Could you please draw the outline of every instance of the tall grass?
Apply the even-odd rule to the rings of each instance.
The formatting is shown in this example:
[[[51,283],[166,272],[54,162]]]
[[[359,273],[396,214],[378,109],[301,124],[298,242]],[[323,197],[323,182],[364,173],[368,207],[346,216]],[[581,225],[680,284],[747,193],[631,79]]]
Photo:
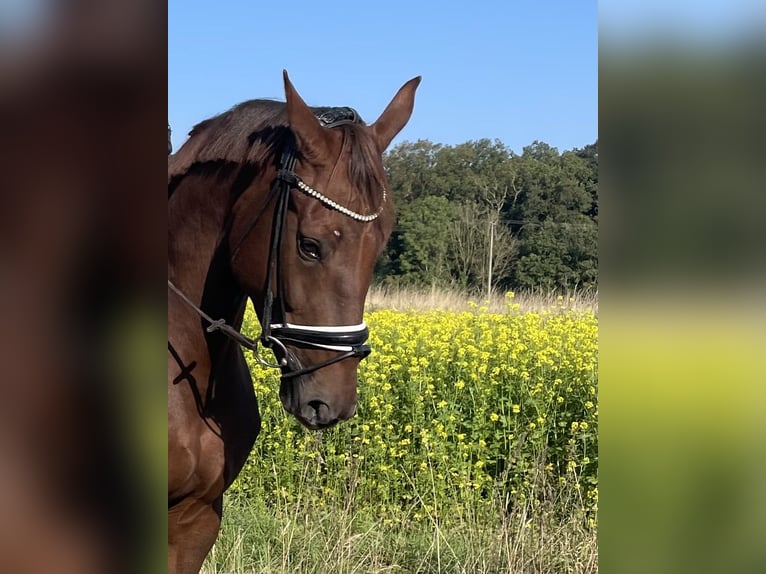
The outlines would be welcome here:
[[[402,310],[426,310],[437,309],[451,311],[465,311],[473,305],[483,306],[495,314],[504,312],[507,299],[505,292],[493,291],[489,298],[483,293],[468,293],[457,288],[435,287],[425,289],[409,287],[374,285],[369,290],[365,306],[369,310],[387,309]],[[598,291],[574,291],[564,294],[556,294],[535,290],[514,292],[514,301],[518,303],[522,312],[537,312],[554,309],[560,310],[589,310],[598,312]]]
[[[464,515],[446,523],[432,516],[428,522],[385,523],[371,514],[352,511],[353,505],[318,510],[305,499],[283,505],[278,501],[255,501],[232,497],[224,504],[224,519],[221,534],[203,569],[205,573],[254,572],[269,574],[337,574],[418,573],[461,574],[545,574],[561,573],[588,574],[597,572],[597,548],[595,531],[575,516],[563,522],[557,516],[560,504],[579,504],[578,500],[562,500],[554,496],[538,507],[529,502],[506,513],[499,510],[493,517],[474,515],[468,507]],[[576,498],[576,492],[556,494]]]
[[[252,367],[265,425],[248,466],[225,500],[222,532],[202,571],[210,573],[413,573],[464,574],[591,573],[597,571],[596,519],[597,491],[596,461],[595,330],[596,298],[523,295],[467,299],[456,292],[372,289],[366,309],[376,352],[362,364],[360,410],[353,420],[320,433],[308,433],[283,411],[276,397],[276,374]],[[394,313],[378,311],[382,307],[406,310]],[[453,313],[430,312],[434,308],[451,309]],[[255,322],[250,311],[244,329]],[[493,349],[507,348],[483,359]],[[475,376],[481,367],[489,376]],[[416,437],[433,437],[422,444]]]

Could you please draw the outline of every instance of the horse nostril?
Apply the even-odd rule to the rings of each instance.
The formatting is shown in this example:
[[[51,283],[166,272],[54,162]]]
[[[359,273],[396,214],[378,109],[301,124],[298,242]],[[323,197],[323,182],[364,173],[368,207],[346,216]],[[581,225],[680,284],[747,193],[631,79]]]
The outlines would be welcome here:
[[[316,411],[317,415],[319,415],[321,407],[325,404],[324,403],[318,400],[312,400],[307,403],[310,407]]]
[[[332,412],[328,404],[320,400],[312,400],[306,402],[301,410],[300,419],[311,428],[325,428],[334,425],[339,419],[333,417]]]
[[[324,424],[329,412],[329,408],[327,404],[319,400],[312,400],[307,402],[308,411],[315,424]]]

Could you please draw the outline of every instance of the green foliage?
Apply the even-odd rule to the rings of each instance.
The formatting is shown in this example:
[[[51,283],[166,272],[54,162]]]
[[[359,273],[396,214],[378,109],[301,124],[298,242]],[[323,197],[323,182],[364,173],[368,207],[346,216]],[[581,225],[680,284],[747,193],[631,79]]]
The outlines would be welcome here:
[[[382,260],[378,267],[378,277],[384,282],[392,282],[395,277],[397,283],[416,285],[428,284],[432,282],[442,284],[449,281],[450,229],[457,216],[456,206],[443,197],[435,196],[422,196],[401,207],[398,218],[399,224],[392,236],[391,243],[396,249],[389,251],[388,258]]]
[[[560,224],[548,221],[543,222],[524,233],[524,246],[518,259],[513,266],[514,283],[523,288],[541,288],[545,291],[564,289],[570,291],[578,288],[595,286],[597,278],[597,237],[594,223],[583,216],[580,221]]]
[[[405,204],[424,195],[429,195],[428,190],[434,189],[435,174],[434,169],[437,165],[437,155],[443,146],[431,142],[427,140],[419,140],[415,142],[403,142],[389,151],[386,155],[385,165],[390,189],[396,190],[398,203]]]
[[[396,231],[375,273],[378,281],[416,285],[458,285],[474,290],[486,288],[490,259],[490,233],[477,230],[490,229],[490,221],[495,221],[492,255],[493,287],[498,288],[525,288],[563,291],[597,287],[598,143],[562,153],[544,142],[535,142],[516,155],[497,140],[483,139],[453,146],[434,144],[426,140],[404,143],[392,149],[385,158],[390,187],[400,213]],[[475,245],[467,246],[465,242],[469,238]]]
[[[596,195],[597,175],[592,155],[589,162],[575,152],[567,152],[559,156],[555,149],[543,143],[535,142],[517,159],[519,188],[523,190],[513,211],[514,218],[521,221],[518,232],[521,243],[518,259],[512,267],[511,275],[513,284],[523,288],[568,289],[595,286],[597,279],[597,202]]]

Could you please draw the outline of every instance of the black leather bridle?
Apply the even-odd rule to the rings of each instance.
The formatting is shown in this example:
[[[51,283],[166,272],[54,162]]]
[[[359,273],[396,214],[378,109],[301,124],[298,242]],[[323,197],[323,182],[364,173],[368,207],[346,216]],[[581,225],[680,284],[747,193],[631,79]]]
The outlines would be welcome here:
[[[168,279],[168,286],[209,323],[208,332],[219,331],[252,351],[260,364],[268,367],[281,369],[283,378],[297,377],[352,357],[365,358],[372,350],[366,343],[369,333],[364,321],[356,325],[328,326],[302,325],[287,323],[284,305],[284,289],[280,254],[291,190],[296,188],[326,204],[359,221],[372,221],[382,212],[383,204],[377,214],[361,215],[335,203],[322,194],[307,186],[295,172],[296,152],[294,145],[288,143],[282,155],[274,186],[277,196],[272,229],[264,303],[260,316],[261,334],[258,340],[250,339],[229,325],[222,319],[214,320],[191,301]],[[316,117],[324,127],[332,127],[361,121],[357,112],[351,108],[324,108]],[[308,349],[334,352],[339,353],[327,360],[304,367],[286,345]],[[274,364],[263,359],[259,352],[259,344],[272,350],[278,362]],[[282,323],[272,323],[275,298],[271,283],[276,283],[276,298]],[[382,197],[385,203],[386,194],[384,188]]]

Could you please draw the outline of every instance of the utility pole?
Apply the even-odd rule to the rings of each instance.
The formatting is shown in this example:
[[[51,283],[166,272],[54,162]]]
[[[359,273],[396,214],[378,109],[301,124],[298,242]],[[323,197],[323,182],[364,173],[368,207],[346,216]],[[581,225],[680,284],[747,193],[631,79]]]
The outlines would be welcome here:
[[[494,216],[491,216],[490,221],[490,233],[489,254],[488,269],[487,292],[487,301],[491,300],[492,281],[493,261],[494,230],[496,222]]]

